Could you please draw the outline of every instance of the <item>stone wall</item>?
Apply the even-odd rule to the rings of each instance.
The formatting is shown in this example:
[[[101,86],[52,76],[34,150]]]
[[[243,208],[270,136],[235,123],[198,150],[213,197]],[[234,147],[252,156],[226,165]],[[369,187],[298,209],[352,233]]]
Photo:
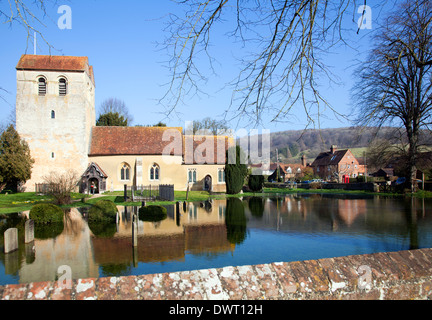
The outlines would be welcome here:
[[[5,300],[96,300],[177,300],[181,299],[194,300],[238,300],[245,299],[252,300],[265,299],[340,300],[338,299],[366,300],[432,299],[432,248],[418,250],[371,254],[304,261],[250,266],[228,267],[215,269],[135,276],[85,279],[74,280],[70,289],[62,289],[57,282],[46,282],[4,286],[0,288],[0,299]]]

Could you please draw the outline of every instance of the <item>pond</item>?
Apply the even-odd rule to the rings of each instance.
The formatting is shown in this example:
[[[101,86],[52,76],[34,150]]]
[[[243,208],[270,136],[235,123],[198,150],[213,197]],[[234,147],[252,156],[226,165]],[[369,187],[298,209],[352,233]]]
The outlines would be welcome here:
[[[182,204],[178,215],[175,206],[167,206],[168,218],[158,222],[138,221],[138,244],[134,248],[132,244],[132,215],[137,211],[137,207],[118,207],[120,215],[119,222],[108,225],[89,225],[87,221],[88,211],[83,209],[71,209],[65,213],[64,224],[52,230],[35,227],[35,241],[28,245],[24,244],[24,224],[26,213],[18,213],[0,221],[0,285],[56,280],[64,273],[59,271],[60,266],[69,266],[74,279],[83,278],[148,274],[223,267],[306,260],[360,254],[432,247],[432,199],[390,198],[371,196],[303,195],[298,194],[269,197],[234,198]],[[12,226],[19,229],[19,250],[9,254],[3,254],[3,232]]]

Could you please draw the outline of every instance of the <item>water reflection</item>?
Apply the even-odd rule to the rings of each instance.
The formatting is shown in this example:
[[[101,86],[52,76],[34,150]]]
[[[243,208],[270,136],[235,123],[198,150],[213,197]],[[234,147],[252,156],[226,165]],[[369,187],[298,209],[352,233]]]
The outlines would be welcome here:
[[[71,209],[65,212],[64,224],[55,228],[45,229],[35,226],[35,241],[29,245],[24,245],[24,224],[27,213],[11,215],[0,221],[0,240],[3,245],[3,232],[13,226],[19,229],[19,251],[6,255],[0,252],[0,284],[56,280],[58,267],[64,265],[71,266],[73,278],[81,278],[163,272],[227,266],[311,259],[344,255],[419,248],[432,246],[432,204],[430,199],[417,199],[312,195],[291,195],[270,197],[232,198],[193,203],[182,203],[177,206],[167,206],[168,219],[156,222],[137,221],[138,243],[136,247],[132,247],[132,223],[138,207],[118,207],[119,215],[118,223],[105,224],[87,224],[87,209]]]

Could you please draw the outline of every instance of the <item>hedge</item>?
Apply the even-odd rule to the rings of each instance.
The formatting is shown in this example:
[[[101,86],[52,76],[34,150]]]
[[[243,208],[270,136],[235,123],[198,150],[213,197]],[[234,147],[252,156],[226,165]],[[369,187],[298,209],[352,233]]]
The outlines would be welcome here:
[[[167,210],[165,207],[153,205],[142,207],[139,210],[139,219],[143,221],[147,221],[152,222],[160,221],[166,219],[167,215]]]
[[[117,206],[116,205],[113,201],[109,200],[98,200],[90,209],[88,215],[88,221],[92,222],[93,221],[98,221],[114,222],[116,219],[116,215],[118,212]]]
[[[53,204],[38,204],[34,205],[30,211],[29,218],[39,224],[64,223],[63,222],[64,213],[61,208]]]

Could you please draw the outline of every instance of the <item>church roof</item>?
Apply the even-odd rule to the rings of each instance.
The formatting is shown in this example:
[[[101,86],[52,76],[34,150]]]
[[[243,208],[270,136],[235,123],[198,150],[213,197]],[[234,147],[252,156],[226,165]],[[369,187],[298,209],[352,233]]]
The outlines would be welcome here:
[[[97,126],[92,128],[92,134],[90,150],[89,156],[137,155],[162,155],[168,151],[170,155],[183,156],[186,163],[190,164],[203,163],[210,163],[206,161],[208,160],[213,163],[225,163],[225,159],[226,151],[232,142],[225,136],[183,136],[181,127],[101,127]],[[174,130],[169,132],[167,130]]]
[[[25,54],[21,56],[21,57],[16,67],[17,70],[32,70],[49,71],[82,72],[86,72],[92,80],[94,84],[94,80],[93,67],[89,65],[88,57],[64,56],[36,55],[31,55]]]
[[[90,150],[90,156],[126,155],[162,155],[164,151],[165,147],[171,146],[176,149],[180,156],[182,155],[182,140],[178,139],[179,146],[172,144],[173,138],[168,131],[164,138],[164,133],[168,130],[180,131],[179,139],[181,136],[182,128],[178,127],[173,128],[167,127],[124,127],[114,126],[108,127],[100,126],[92,127],[92,136]],[[171,154],[174,152],[170,150]]]

